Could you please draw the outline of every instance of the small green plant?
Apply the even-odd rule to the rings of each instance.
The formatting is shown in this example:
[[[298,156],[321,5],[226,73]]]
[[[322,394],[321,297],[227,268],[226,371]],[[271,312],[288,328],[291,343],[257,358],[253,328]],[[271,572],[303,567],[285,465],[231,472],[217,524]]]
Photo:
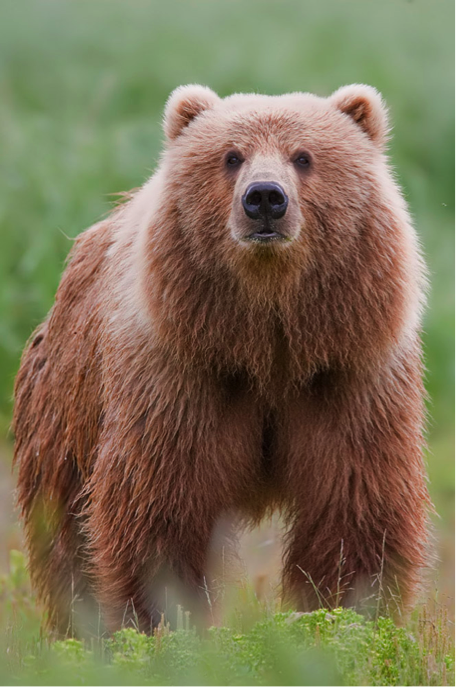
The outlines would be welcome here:
[[[9,570],[7,574],[0,575],[0,626],[2,634],[0,646],[6,654],[6,659],[3,664],[12,668],[19,668],[28,655],[35,656],[42,641],[41,628],[42,615],[37,607],[35,599],[32,593],[24,554],[17,550],[11,550],[9,560]]]

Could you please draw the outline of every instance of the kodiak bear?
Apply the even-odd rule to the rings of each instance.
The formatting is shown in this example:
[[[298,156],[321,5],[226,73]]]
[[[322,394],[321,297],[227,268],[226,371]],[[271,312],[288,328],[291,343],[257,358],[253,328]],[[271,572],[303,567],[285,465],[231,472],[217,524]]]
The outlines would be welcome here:
[[[32,579],[53,628],[62,633],[95,608],[109,632],[133,618],[142,630],[152,631],[164,609],[164,589],[172,579],[191,605],[202,610],[212,581],[205,577],[218,523],[234,514],[247,524],[258,523],[267,512],[281,511],[287,530],[283,569],[283,598],[296,609],[357,603],[373,595],[387,605],[406,610],[415,598],[428,558],[427,513],[430,507],[422,456],[423,398],[420,327],[425,281],[423,263],[406,206],[384,155],[388,126],[386,108],[375,88],[362,85],[345,86],[326,99],[305,92],[274,96],[236,94],[223,99],[206,87],[191,85],[173,91],[164,114],[165,149],[156,172],[129,200],[77,238],[50,314],[34,333],[23,356],[16,383],[14,422],[19,502],[25,526]]]

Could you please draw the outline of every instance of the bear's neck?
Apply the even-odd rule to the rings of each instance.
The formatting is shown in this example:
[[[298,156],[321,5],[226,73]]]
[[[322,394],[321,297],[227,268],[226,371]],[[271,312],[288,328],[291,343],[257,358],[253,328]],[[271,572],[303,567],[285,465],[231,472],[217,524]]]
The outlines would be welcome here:
[[[145,246],[141,287],[153,324],[155,342],[167,350],[167,354],[193,369],[225,375],[246,375],[260,389],[291,389],[306,383],[318,372],[356,366],[357,372],[373,369],[387,360],[403,335],[404,317],[412,288],[404,289],[413,274],[404,260],[400,234],[393,225],[389,232],[390,246],[387,252],[379,243],[383,235],[378,226],[375,231],[367,227],[356,248],[334,266],[314,265],[273,273],[274,263],[257,272],[235,271],[214,259],[206,264],[197,261],[177,225],[170,222],[167,226],[156,227]],[[378,265],[376,270],[369,269],[372,264]]]
[[[174,242],[155,241],[147,260],[147,275],[142,279],[154,325],[155,338],[174,356],[184,363],[212,370],[221,375],[245,374],[260,388],[293,383],[309,376],[314,364],[302,354],[303,337],[299,298],[300,288],[300,274],[295,274],[289,280],[279,278],[279,274],[253,274],[250,280],[222,266],[206,270],[194,264],[188,252],[176,236]]]

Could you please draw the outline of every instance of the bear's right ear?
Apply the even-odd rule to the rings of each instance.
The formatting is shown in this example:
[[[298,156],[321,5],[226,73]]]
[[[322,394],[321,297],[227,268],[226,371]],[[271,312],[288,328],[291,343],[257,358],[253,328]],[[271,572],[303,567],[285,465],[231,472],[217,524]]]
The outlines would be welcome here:
[[[208,87],[197,85],[189,85],[176,88],[171,94],[166,104],[164,115],[164,131],[167,138],[171,141],[178,137],[184,128],[197,116],[204,111],[213,107],[219,100],[217,94]]]
[[[388,134],[388,118],[387,109],[383,101],[381,96],[376,89],[370,86],[359,84],[342,87],[332,94],[330,100],[338,110],[350,117],[368,136],[378,147],[383,148]]]

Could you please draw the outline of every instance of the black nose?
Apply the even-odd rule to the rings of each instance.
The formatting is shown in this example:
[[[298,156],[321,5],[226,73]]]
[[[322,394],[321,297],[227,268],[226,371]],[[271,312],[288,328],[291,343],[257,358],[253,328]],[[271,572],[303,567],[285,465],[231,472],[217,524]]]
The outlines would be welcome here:
[[[258,182],[250,184],[242,198],[242,202],[244,210],[248,217],[254,219],[267,218],[278,219],[284,216],[286,212],[288,204],[288,199],[284,191],[279,184],[272,182]]]

